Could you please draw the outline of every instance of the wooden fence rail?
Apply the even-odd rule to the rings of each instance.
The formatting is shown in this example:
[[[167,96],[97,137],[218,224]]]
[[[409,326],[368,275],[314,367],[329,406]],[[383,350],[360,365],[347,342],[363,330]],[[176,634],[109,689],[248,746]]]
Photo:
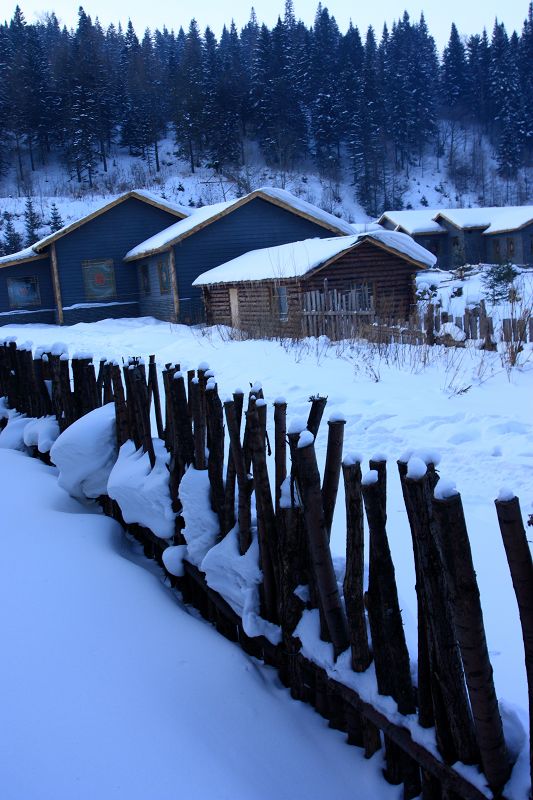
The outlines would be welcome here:
[[[61,431],[104,403],[114,401],[118,446],[130,439],[155,463],[150,414],[153,407],[157,433],[170,453],[169,486],[176,517],[174,544],[185,544],[178,487],[187,468],[208,471],[212,508],[219,520],[219,540],[237,524],[239,550],[244,555],[253,540],[252,511],[255,503],[262,583],[260,589],[261,616],[280,627],[281,643],[275,646],[262,636],[248,637],[237,613],[207,584],[205,576],[185,560],[184,577],[170,579],[218,630],[248,651],[275,666],[294,697],[309,702],[369,757],[383,746],[387,781],[403,785],[404,798],[481,800],[486,795],[452,765],[458,761],[481,770],[495,797],[501,797],[512,768],[496,699],[475,573],[459,494],[437,500],[433,492],[440,478],[432,464],[413,470],[411,463],[397,463],[412,536],[418,608],[418,683],[413,686],[387,530],[387,469],[384,461],[372,461],[365,476],[359,460],[342,460],[343,419],[330,419],[325,472],[321,478],[314,448],[327,399],[313,397],[305,431],[287,431],[285,400],[274,403],[274,485],[270,481],[267,465],[271,447],[267,431],[267,406],[260,386],[253,386],[247,396],[239,393],[221,403],[214,374],[204,365],[184,376],[178,364],[167,364],[162,372],[164,393],[161,401],[155,360],[130,359],[121,366],[101,360],[97,376],[91,359],[82,355],[71,360],[58,351],[32,353],[13,342],[0,343],[0,390],[9,407],[29,416],[56,415]],[[519,605],[532,714],[533,668],[533,567],[517,498],[497,503],[498,517]],[[392,696],[406,724],[388,718],[343,680],[334,663],[349,647],[353,672],[365,672],[373,661],[379,694]],[[340,596],[328,541],[341,473],[345,484],[347,545],[343,603]],[[296,627],[305,608],[319,613],[321,638],[332,645],[331,665],[326,669],[304,655]],[[168,543],[139,525],[128,525],[150,556],[160,560]],[[439,755],[417,742],[411,731],[417,714],[419,728],[433,728]],[[363,516],[369,527],[369,581],[366,596],[363,587]],[[107,497],[101,499],[104,510],[124,524],[119,506]],[[309,585],[308,600],[294,590],[303,585]],[[226,430],[229,436],[229,455],[224,461]],[[366,615],[372,640],[367,639]]]

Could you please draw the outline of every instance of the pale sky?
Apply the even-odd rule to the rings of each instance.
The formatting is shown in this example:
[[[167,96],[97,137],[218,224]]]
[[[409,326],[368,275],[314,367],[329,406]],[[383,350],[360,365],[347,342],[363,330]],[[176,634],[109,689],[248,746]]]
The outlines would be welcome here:
[[[60,21],[70,27],[76,24],[77,10],[80,3],[93,19],[98,16],[103,26],[121,21],[124,27],[130,16],[138,36],[148,27],[152,29],[166,27],[177,31],[180,26],[187,27],[192,17],[196,18],[202,31],[208,24],[219,35],[223,25],[233,18],[240,29],[248,20],[251,6],[255,7],[259,22],[264,22],[270,27],[275,23],[279,14],[283,14],[285,0],[232,0],[226,4],[217,0],[198,0],[186,4],[178,0],[157,0],[153,3],[142,0],[40,0],[18,0],[28,22],[33,22],[41,13],[54,10]],[[422,2],[407,0],[383,0],[379,2],[336,0],[322,0],[323,4],[337,20],[341,31],[345,31],[350,19],[363,31],[371,24],[380,36],[384,21],[389,25],[407,10],[413,19],[418,19],[423,9],[430,30],[440,50],[446,44],[452,21],[456,23],[461,34],[480,33],[485,26],[490,34],[496,17],[505,24],[509,34],[515,29],[520,33],[528,8],[528,0],[457,0],[426,0]],[[303,19],[306,24],[312,24],[318,0],[294,0],[296,17]],[[11,0],[10,6],[3,0],[1,16],[12,16],[17,0]]]

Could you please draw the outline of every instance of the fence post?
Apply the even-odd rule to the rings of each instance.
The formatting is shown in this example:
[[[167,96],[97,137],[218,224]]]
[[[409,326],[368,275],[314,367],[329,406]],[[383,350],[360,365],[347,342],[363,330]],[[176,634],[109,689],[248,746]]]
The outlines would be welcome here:
[[[372,661],[368,641],[365,615],[364,594],[364,538],[363,505],[361,489],[361,469],[359,460],[345,459],[342,466],[345,491],[346,519],[347,534],[346,539],[346,569],[344,583],[344,595],[352,657],[351,659],[352,669],[357,672],[364,672]]]
[[[449,764],[459,760],[466,764],[478,763],[479,756],[471,713],[464,680],[463,668],[457,643],[450,600],[450,580],[438,544],[431,508],[432,488],[428,471],[421,474],[416,471],[411,477],[408,470],[405,482],[406,493],[411,510],[410,521],[413,525],[413,537],[418,554],[419,566],[425,617],[427,624],[428,646],[432,680],[431,684],[437,741],[443,759]]]
[[[452,581],[452,600],[457,634],[461,652],[484,772],[492,791],[498,796],[510,776],[510,766],[493,679],[493,672],[489,657],[479,593],[462,503],[458,492],[444,498],[433,499],[433,511],[445,557],[449,565]]]
[[[496,500],[496,507],[500,529],[518,605],[523,637],[528,687],[530,730],[533,726],[533,568],[531,555],[521,513],[519,500],[516,496],[508,500]],[[530,732],[530,773],[533,793],[533,738]]]
[[[239,536],[239,549],[241,556],[247,551],[251,543],[251,494],[252,486],[246,470],[244,454],[240,439],[240,431],[237,417],[236,404],[234,400],[225,400],[224,407],[231,447],[232,457],[234,462],[238,485],[238,514]]]
[[[326,458],[322,488],[322,496],[324,512],[324,519],[329,542],[331,535],[331,530],[339,483],[342,459],[342,452],[346,420],[342,418],[331,418],[328,422],[328,437]]]
[[[308,443],[300,442],[297,448],[298,478],[303,503],[310,557],[318,591],[319,600],[333,645],[335,658],[349,646],[346,618],[341,604],[326,531],[320,485],[320,476],[316,459],[314,440]]]

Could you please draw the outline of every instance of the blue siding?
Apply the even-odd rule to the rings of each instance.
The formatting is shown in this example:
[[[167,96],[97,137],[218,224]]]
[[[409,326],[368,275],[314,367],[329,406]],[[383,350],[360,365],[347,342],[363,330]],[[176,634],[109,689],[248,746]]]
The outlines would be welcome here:
[[[336,236],[333,232],[313,222],[307,220],[259,198],[255,198],[238,209],[175,245],[175,260],[180,301],[180,321],[186,323],[196,322],[203,318],[203,309],[200,289],[192,286],[193,280],[206,271],[252,250],[279,245],[311,238],[324,238]]]
[[[27,323],[53,323],[55,306],[50,269],[49,260],[45,259],[24,263],[0,269],[0,325],[12,323],[18,324]],[[34,276],[38,279],[41,303],[37,306],[32,306],[25,309],[12,310],[16,312],[11,314],[7,285],[7,278],[25,278]]]
[[[112,260],[114,265],[116,292],[115,301],[138,302],[139,294],[136,265],[122,263],[126,252],[140,242],[176,222],[176,216],[134,198],[130,198],[56,241],[56,248],[63,306],[95,301],[86,297],[83,276],[82,262],[88,260]],[[79,310],[65,313],[65,322],[75,320],[125,316],[124,310],[128,306],[110,305],[108,309],[84,309],[82,315]],[[138,308],[133,306],[127,316],[137,316]]]

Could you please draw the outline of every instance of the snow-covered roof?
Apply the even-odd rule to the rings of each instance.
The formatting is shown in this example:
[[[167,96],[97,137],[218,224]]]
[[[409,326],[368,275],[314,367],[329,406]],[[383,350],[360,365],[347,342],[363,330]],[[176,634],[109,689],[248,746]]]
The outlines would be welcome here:
[[[349,236],[321,239],[317,238],[251,251],[201,274],[192,284],[197,286],[211,284],[286,279],[299,277],[335,259],[347,251],[365,241],[369,241],[409,259],[414,265],[423,268],[433,267],[436,262],[436,257],[404,233],[380,230]]]
[[[126,255],[125,260],[134,260],[163,250],[254,199],[260,198],[278,205],[303,217],[311,220],[334,232],[341,234],[352,234],[353,230],[350,224],[294,195],[285,190],[272,187],[262,187],[241,198],[204,207],[192,212],[188,218],[174,224],[131,249]]]
[[[20,263],[43,258],[43,256],[36,252],[33,247],[27,247],[22,250],[12,254],[0,257],[0,268],[11,266],[15,266]]]
[[[393,211],[388,211],[382,214],[378,221],[381,226],[387,221],[393,224],[395,228],[411,235],[437,233],[444,233],[445,229],[435,220],[438,210],[423,208],[424,209]]]
[[[492,234],[515,230],[533,223],[533,206],[519,206],[515,207],[499,207],[456,209],[443,210],[438,212],[437,217],[441,217],[457,227],[462,229],[477,228],[484,228],[484,234]]]
[[[55,241],[117,205],[131,198],[136,198],[182,218],[187,217],[190,213],[190,209],[175,203],[170,202],[146,190],[131,190],[115,198],[111,201],[107,200],[97,207],[90,213],[68,224],[57,231],[47,236],[32,245],[33,249],[36,253],[41,251]]]

